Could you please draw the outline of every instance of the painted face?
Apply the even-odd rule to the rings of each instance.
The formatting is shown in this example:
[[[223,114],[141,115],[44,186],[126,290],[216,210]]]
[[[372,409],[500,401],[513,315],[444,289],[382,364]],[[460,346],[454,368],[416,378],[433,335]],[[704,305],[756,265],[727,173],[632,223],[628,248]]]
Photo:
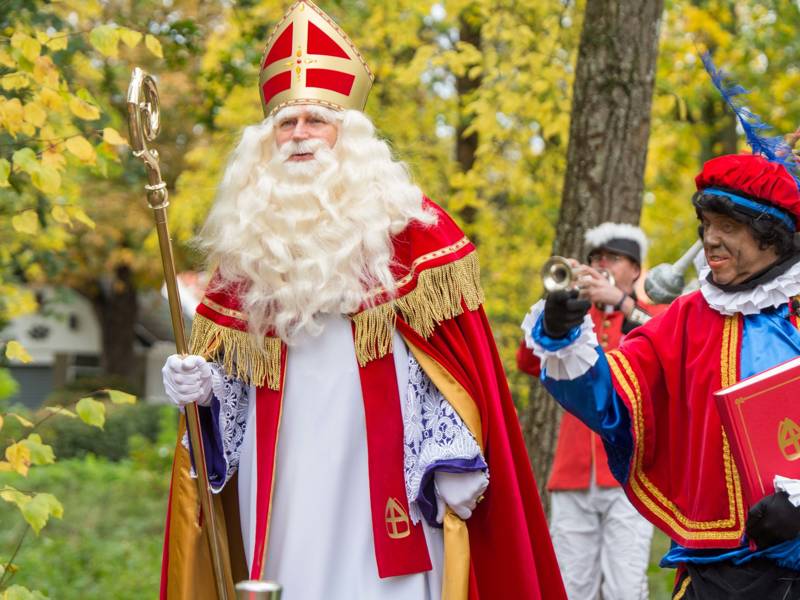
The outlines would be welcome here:
[[[603,269],[609,272],[614,277],[615,285],[620,289],[630,294],[636,280],[639,276],[641,271],[639,265],[625,255],[620,254],[603,249],[599,249],[591,253],[589,259],[590,266],[596,269]]]
[[[321,140],[331,149],[338,139],[338,129],[335,123],[331,123],[309,109],[301,109],[300,111],[289,115],[279,121],[276,125],[276,143],[279,148],[289,141],[297,143],[313,140]],[[296,162],[314,160],[313,152],[298,152],[290,155],[288,161]]]
[[[763,250],[748,226],[730,217],[706,209],[701,216],[704,249],[706,260],[711,270],[713,281],[718,284],[733,285],[743,282],[777,261],[778,256],[773,245]]]

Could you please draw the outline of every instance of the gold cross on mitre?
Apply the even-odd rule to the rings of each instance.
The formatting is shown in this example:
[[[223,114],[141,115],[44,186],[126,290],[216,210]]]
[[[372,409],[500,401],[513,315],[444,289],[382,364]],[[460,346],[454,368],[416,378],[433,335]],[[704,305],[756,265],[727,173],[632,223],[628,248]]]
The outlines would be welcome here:
[[[292,104],[319,104],[339,110],[346,109],[363,110],[374,77],[363,58],[348,37],[327,14],[309,0],[300,0],[294,4],[274,30],[267,44],[261,64],[259,81],[260,95],[265,116],[269,116],[279,109]]]

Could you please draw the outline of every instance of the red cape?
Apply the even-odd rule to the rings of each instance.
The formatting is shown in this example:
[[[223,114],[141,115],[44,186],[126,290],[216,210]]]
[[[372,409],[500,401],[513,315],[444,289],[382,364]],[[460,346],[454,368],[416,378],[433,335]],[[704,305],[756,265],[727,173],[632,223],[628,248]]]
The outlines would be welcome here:
[[[386,355],[386,333],[396,327],[429,377],[454,407],[480,444],[489,466],[490,484],[484,499],[465,525],[459,519],[445,521],[445,597],[470,599],[521,598],[557,600],[566,598],[533,475],[504,373],[483,308],[474,247],[446,213],[430,201],[426,202],[439,216],[437,225],[428,227],[414,223],[394,238],[398,298],[353,316],[357,355],[361,366]],[[201,528],[197,526],[195,490],[186,477],[187,453],[179,443],[176,452],[162,580],[162,598],[204,598],[213,593],[213,584],[207,585],[210,571]],[[234,344],[240,355],[250,353],[248,361],[263,377],[253,378],[256,385],[278,389],[284,353],[263,360],[248,344],[235,296],[216,293],[203,298],[192,335],[192,351],[222,360],[226,344]],[[243,575],[238,518],[234,520],[236,486],[229,482],[220,498],[225,505],[224,518],[231,524],[226,536],[236,580]],[[447,577],[449,568],[464,573],[464,586],[450,586]],[[465,545],[459,546],[449,540],[461,540]]]

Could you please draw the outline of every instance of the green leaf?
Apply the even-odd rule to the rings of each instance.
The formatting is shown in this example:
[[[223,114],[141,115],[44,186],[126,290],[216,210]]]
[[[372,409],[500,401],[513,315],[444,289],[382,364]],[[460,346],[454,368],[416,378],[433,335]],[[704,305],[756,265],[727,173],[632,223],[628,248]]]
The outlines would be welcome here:
[[[39,232],[40,225],[38,217],[34,210],[27,210],[20,214],[12,217],[11,222],[13,229],[18,232],[34,235]],[[8,358],[17,359],[23,362],[30,362],[31,358],[21,345],[17,342],[9,342],[6,349],[6,355]]]
[[[90,397],[84,397],[79,400],[76,406],[76,411],[81,420],[90,425],[102,429],[105,421],[105,405],[101,402],[97,401]]]
[[[116,27],[111,25],[103,25],[94,28],[91,32],[89,38],[93,46],[103,55],[116,58],[119,54],[118,49],[118,43],[120,38],[120,34]]]
[[[107,393],[112,403],[117,404],[135,404],[137,400],[135,395],[130,394],[117,390],[108,389],[104,389],[103,392]]]
[[[12,158],[13,163],[22,170],[30,174],[31,174],[39,169],[39,163],[37,159],[36,154],[33,149],[26,147],[18,150],[13,153]]]
[[[63,507],[56,497],[48,493],[38,493],[20,508],[23,516],[37,534],[46,524],[50,517],[61,518],[63,515]]]
[[[32,173],[31,176],[32,183],[45,194],[52,196],[58,193],[61,188],[61,176],[56,168],[46,165],[42,165],[39,170]]]
[[[48,600],[48,598],[40,592],[35,590],[30,590],[22,586],[16,584],[9,587],[4,593],[1,600]]]
[[[55,462],[55,456],[52,447],[42,443],[42,439],[40,435],[32,432],[27,438],[20,443],[27,447],[30,453],[30,462],[34,465],[40,465],[51,464]]]

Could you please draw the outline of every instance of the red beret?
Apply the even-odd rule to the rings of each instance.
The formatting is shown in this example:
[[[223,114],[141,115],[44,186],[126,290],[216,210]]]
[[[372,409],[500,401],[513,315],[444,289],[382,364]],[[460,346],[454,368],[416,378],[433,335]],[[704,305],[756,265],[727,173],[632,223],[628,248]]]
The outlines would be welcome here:
[[[794,217],[795,222],[800,223],[800,189],[796,180],[783,165],[768,160],[762,156],[750,154],[737,154],[735,155],[724,155],[707,161],[695,180],[698,191],[715,187],[739,193],[754,200],[761,201],[785,211]]]

